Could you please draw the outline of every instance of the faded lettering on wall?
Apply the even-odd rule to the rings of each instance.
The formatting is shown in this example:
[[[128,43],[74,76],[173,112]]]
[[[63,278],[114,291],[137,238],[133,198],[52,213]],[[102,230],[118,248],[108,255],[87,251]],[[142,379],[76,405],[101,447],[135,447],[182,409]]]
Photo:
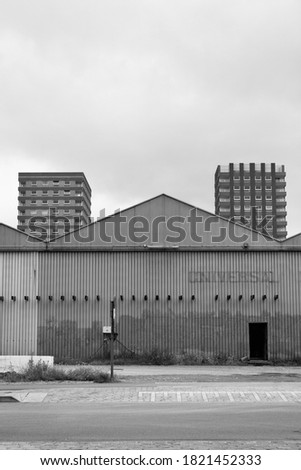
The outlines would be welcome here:
[[[268,282],[270,283],[278,281],[276,280],[273,271],[189,271],[189,282],[193,283],[212,282],[255,282]]]

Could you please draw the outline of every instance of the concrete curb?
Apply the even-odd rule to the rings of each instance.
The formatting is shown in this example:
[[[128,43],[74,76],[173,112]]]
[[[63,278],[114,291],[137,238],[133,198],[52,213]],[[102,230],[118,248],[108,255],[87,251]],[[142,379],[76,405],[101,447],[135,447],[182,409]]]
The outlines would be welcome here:
[[[30,403],[42,403],[47,395],[47,393],[37,392],[1,392],[0,395],[0,402],[9,402]]]

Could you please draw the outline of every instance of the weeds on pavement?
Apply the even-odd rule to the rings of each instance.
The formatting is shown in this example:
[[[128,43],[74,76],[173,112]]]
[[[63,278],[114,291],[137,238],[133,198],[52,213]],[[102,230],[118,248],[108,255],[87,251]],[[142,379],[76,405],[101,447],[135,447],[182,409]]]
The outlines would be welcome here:
[[[110,378],[109,374],[91,367],[83,366],[79,366],[73,369],[65,370],[61,368],[49,366],[47,363],[40,361],[35,363],[31,359],[27,366],[22,371],[18,372],[12,370],[3,374],[3,379],[8,382],[22,382],[45,381],[90,381],[100,383],[109,382]]]

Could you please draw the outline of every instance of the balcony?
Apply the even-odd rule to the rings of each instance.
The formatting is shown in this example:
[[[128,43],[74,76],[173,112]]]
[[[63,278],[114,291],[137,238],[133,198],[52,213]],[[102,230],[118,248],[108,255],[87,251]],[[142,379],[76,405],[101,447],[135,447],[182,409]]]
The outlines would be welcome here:
[[[285,207],[287,204],[285,199],[283,198],[279,199],[281,198],[276,198],[276,207],[279,208],[277,207],[281,206]]]
[[[287,225],[287,224],[286,220],[282,222],[279,222],[277,219],[276,223],[277,231],[279,228],[277,227],[286,227]]]
[[[223,188],[228,188],[226,189],[230,190],[229,183],[229,181],[225,181],[223,182],[219,182],[218,187],[219,191],[220,190]]]
[[[22,214],[19,214],[18,217],[18,221],[25,221],[32,217],[34,217],[34,216]]]
[[[86,197],[90,200],[91,195],[85,186],[77,185],[74,184],[66,186],[50,185],[41,185],[43,184],[32,185],[26,184],[28,185],[19,185],[18,188],[19,194],[23,192],[23,194],[26,190],[29,196],[30,195],[32,190],[33,191],[37,191],[41,192],[47,190],[48,193],[55,191],[59,191],[62,195],[64,190],[68,190],[73,191],[75,192],[80,190],[81,192],[85,194]]]
[[[62,200],[67,199],[65,200],[73,199],[82,201],[86,199],[84,195],[82,194],[78,194],[74,193],[68,194],[61,193],[57,194],[52,194],[48,193],[46,194],[41,193],[37,194],[21,194],[17,197],[19,201],[30,200],[48,200],[46,201],[55,200]]]
[[[80,203],[76,204],[75,203],[69,204],[63,204],[59,205],[36,203],[38,204],[29,204],[28,201],[25,205],[25,203],[18,206],[18,210],[26,211],[35,210],[42,211],[40,210],[51,209],[68,209],[73,212],[70,212],[70,216],[75,214],[77,210],[83,211],[87,216],[88,218],[89,214],[88,211],[84,210]]]

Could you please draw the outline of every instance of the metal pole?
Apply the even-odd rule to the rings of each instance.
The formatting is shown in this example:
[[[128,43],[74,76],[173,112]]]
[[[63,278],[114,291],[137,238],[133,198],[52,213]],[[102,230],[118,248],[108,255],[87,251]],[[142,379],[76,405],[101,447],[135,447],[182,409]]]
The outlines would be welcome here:
[[[113,379],[114,375],[114,329],[115,309],[115,304],[114,300],[110,302],[111,323],[111,327],[110,346],[110,355],[111,373],[111,380]]]

